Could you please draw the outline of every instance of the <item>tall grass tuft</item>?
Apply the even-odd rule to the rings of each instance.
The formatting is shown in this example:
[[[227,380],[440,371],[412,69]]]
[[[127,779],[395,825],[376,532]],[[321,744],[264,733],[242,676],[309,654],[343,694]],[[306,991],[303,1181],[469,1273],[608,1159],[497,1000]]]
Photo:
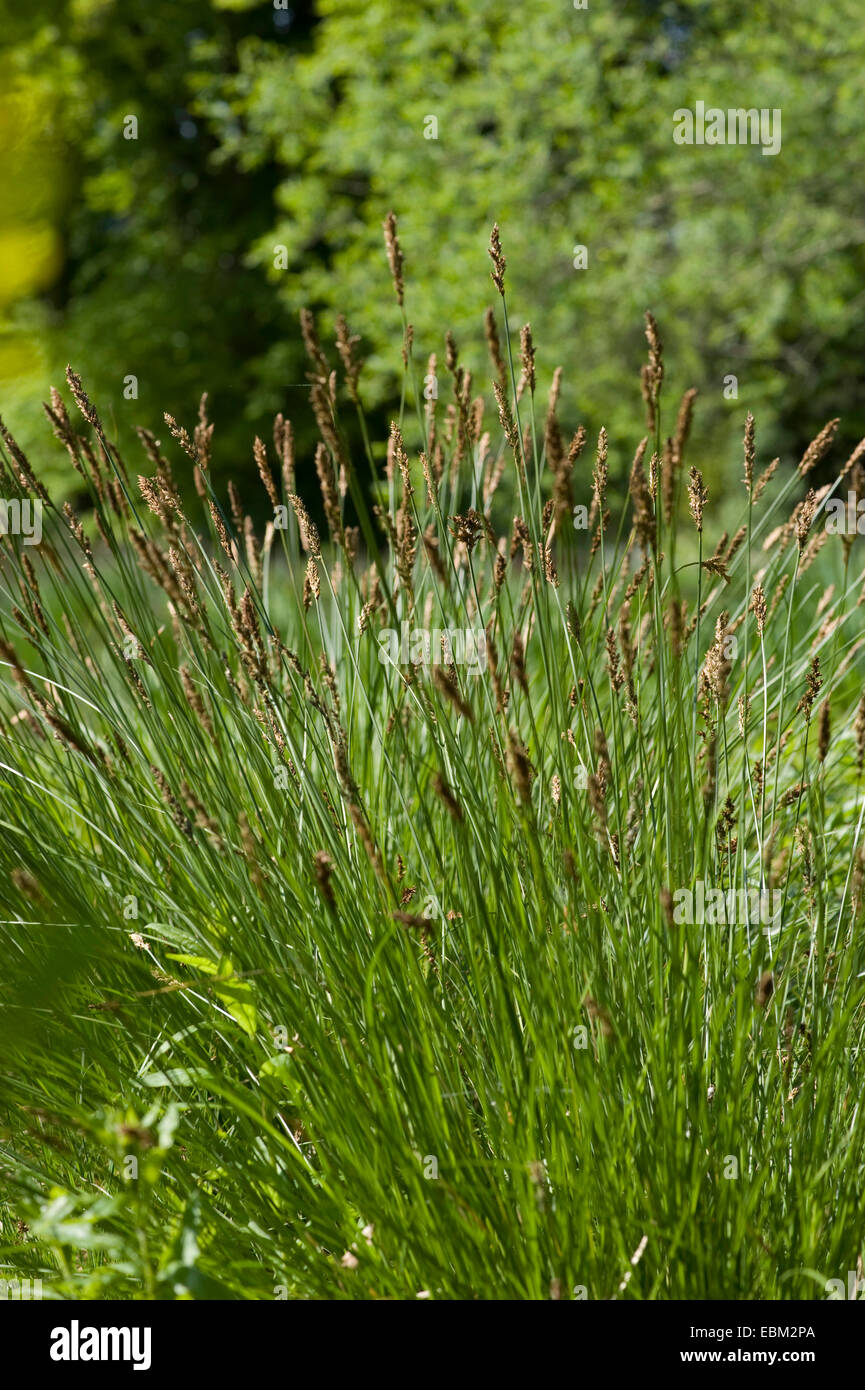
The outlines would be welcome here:
[[[450,334],[441,361],[416,359],[396,219],[384,228],[402,327],[403,409],[380,447],[366,423],[358,340],[340,319],[334,356],[304,314],[311,403],[322,438],[314,460],[297,458],[288,421],[251,448],[262,501],[212,487],[213,428],[204,400],[195,422],[167,421],[170,441],[142,429],[138,469],[120,457],[76,373],[44,409],[89,505],[57,507],[5,428],[1,487],[8,501],[42,503],[42,544],[9,531],[0,551],[0,879],[3,895],[0,1277],[41,1277],[47,1298],[817,1298],[861,1258],[863,1032],[865,1021],[863,579],[853,538],[828,533],[825,504],[837,489],[862,491],[861,447],[829,487],[799,491],[831,446],[835,421],[819,432],[797,469],[760,458],[759,429],[746,418],[739,529],[719,536],[703,469],[687,458],[694,392],[669,407],[660,330],[647,316],[648,360],[640,375],[647,425],[628,456],[580,428],[568,439],[557,416],[560,379],[537,381],[531,328],[513,346],[499,230],[490,246],[498,306],[485,317],[495,402],[479,394]],[[357,416],[363,455],[349,449],[343,411]]]

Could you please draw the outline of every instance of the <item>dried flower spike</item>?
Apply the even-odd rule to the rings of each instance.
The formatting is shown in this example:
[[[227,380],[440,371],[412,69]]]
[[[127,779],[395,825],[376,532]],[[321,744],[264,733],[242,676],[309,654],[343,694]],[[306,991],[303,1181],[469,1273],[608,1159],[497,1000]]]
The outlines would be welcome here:
[[[404,301],[404,287],[403,268],[404,260],[397,233],[397,220],[395,215],[391,210],[387,215],[384,224],[384,232],[387,255],[399,307],[403,307]]]
[[[504,275],[506,267],[506,259],[502,250],[498,224],[495,224],[492,230],[490,241],[489,254],[493,262],[494,269],[491,273],[491,277],[500,294],[504,296]]]

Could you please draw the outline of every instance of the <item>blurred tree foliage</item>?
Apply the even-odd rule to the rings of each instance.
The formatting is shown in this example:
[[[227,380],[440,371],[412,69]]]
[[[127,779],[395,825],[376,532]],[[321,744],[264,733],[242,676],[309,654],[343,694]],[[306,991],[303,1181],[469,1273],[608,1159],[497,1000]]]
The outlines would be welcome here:
[[[193,421],[204,389],[222,436],[223,456],[236,474],[250,457],[254,420],[284,403],[279,382],[259,371],[260,360],[279,336],[296,335],[296,321],[246,253],[272,220],[279,171],[275,164],[250,173],[234,161],[217,159],[220,138],[234,129],[227,115],[216,132],[193,111],[197,88],[234,73],[238,43],[253,38],[269,44],[271,55],[300,52],[312,22],[310,6],[298,5],[289,17],[264,4],[255,7],[198,0],[35,0],[24,10],[12,0],[3,0],[4,84],[19,105],[42,110],[42,121],[0,154],[0,176],[17,190],[13,222],[19,234],[35,220],[22,195],[37,197],[30,162],[51,170],[62,191],[51,208],[60,248],[50,289],[13,307],[9,265],[0,266],[0,317],[5,312],[5,338],[20,351],[17,374],[2,360],[3,411],[27,442],[45,436],[35,404],[52,381],[60,385],[67,360],[83,374],[116,436],[128,447],[136,423],[159,428],[164,410]],[[124,396],[128,376],[137,378],[138,399]]]
[[[532,320],[543,386],[558,363],[565,368],[565,422],[606,426],[625,454],[634,444],[636,373],[643,356],[642,311],[653,308],[667,342],[670,428],[674,389],[701,388],[694,444],[711,474],[735,464],[746,409],[757,415],[761,448],[795,458],[826,417],[842,414],[841,445],[865,435],[865,194],[856,163],[865,130],[865,37],[858,0],[733,0],[721,6],[686,0],[590,0],[586,10],[562,0],[507,6],[499,0],[329,0],[287,8],[255,0],[81,0],[63,5],[35,0],[11,37],[15,73],[50,90],[59,121],[68,194],[56,221],[66,256],[41,321],[40,340],[53,369],[61,342],[101,396],[111,398],[121,434],[129,422],[157,422],[164,407],[188,419],[206,387],[235,472],[246,464],[250,433],[281,407],[304,429],[303,372],[295,314],[303,303],[321,309],[324,332],[341,309],[364,338],[366,399],[382,409],[398,406],[401,326],[382,249],[381,222],[390,207],[398,213],[418,363],[453,329],[468,365],[485,374],[481,314],[493,297],[485,251],[491,223],[498,220],[507,256],[511,327]],[[773,157],[756,146],[681,146],[673,143],[673,112],[700,101],[714,107],[781,108],[783,148]],[[139,375],[139,401],[122,400],[122,378]],[[123,140],[123,117],[138,114],[139,140]],[[724,377],[738,377],[738,401],[723,398]],[[573,268],[577,245],[588,248],[588,269]]]

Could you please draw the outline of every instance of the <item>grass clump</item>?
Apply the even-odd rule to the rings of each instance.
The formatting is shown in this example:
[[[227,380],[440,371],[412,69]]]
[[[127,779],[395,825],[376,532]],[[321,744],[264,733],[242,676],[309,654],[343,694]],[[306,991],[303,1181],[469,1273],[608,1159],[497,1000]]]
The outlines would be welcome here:
[[[629,461],[613,460],[607,438],[564,437],[556,412],[560,373],[541,407],[528,325],[516,353],[508,332],[505,259],[495,232],[491,250],[503,312],[486,317],[496,409],[477,396],[449,335],[444,363],[416,369],[411,329],[404,318],[404,413],[392,425],[385,467],[349,455],[338,410],[363,410],[358,343],[340,320],[338,381],[309,314],[302,321],[320,441],[315,460],[320,500],[296,467],[290,424],[278,416],[272,450],[257,439],[254,458],[274,517],[261,535],[234,487],[224,502],[209,482],[213,430],[203,404],[193,432],[169,420],[175,454],[142,429],[147,472],[137,479],[110,443],[78,377],[68,374],[82,427],[55,391],[47,413],[90,498],[90,511],[57,510],[7,431],[3,452],[6,497],[42,504],[42,545],[9,534],[2,548],[3,1050],[0,1143],[3,1274],[42,1279],[47,1296],[70,1298],[750,1298],[817,1297],[861,1257],[863,942],[861,573],[855,575],[853,537],[828,534],[825,504],[864,481],[856,452],[829,487],[803,492],[831,444],[833,421],[792,471],[759,462],[753,420],[745,423],[741,529],[712,535],[712,498],[686,456],[694,392],[666,423],[663,346],[651,315],[642,387],[648,425]],[[387,251],[404,313],[403,263],[395,220],[387,220]]]

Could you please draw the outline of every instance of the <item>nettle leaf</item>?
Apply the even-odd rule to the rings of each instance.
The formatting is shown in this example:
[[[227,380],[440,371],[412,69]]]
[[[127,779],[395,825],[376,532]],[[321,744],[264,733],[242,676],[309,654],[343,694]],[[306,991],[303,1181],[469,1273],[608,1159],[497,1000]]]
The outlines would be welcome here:
[[[213,992],[243,1030],[252,1038],[257,1034],[257,1016],[251,984],[247,981],[234,978],[234,968],[229,958],[223,958],[220,962],[216,979],[213,985]]]
[[[292,1058],[286,1053],[279,1053],[267,1060],[259,1069],[259,1078],[271,1077],[279,1081],[288,1081],[292,1064]]]
[[[215,975],[220,969],[218,964],[209,958],[201,956],[178,953],[167,953],[167,958],[178,962],[207,975]]]
[[[188,1068],[178,1067],[165,1071],[157,1070],[144,1074],[141,1078],[142,1084],[150,1087],[173,1086],[191,1086],[207,1082],[211,1073],[202,1068]]]

